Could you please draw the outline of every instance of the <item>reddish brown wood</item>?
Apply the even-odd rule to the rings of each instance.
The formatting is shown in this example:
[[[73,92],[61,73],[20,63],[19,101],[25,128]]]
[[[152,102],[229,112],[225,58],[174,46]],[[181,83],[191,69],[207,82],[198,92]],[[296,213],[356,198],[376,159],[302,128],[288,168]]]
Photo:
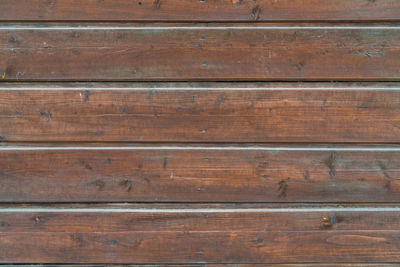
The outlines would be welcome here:
[[[159,203],[145,204],[107,204],[51,204],[44,205],[24,204],[0,204],[0,232],[25,232],[29,231],[34,233],[45,232],[69,232],[73,230],[80,232],[147,232],[151,231],[158,232],[201,232],[212,231],[253,232],[302,231],[349,231],[358,230],[362,231],[373,230],[395,231],[400,229],[400,221],[396,219],[400,210],[399,205],[377,204],[354,205],[350,204],[271,204],[186,204],[163,204]]]
[[[256,1],[248,0],[224,0],[202,1],[180,0],[105,0],[101,1],[95,0],[59,0],[55,1],[41,0],[0,0],[0,21],[7,21],[127,21],[355,21],[359,20],[366,21],[382,20],[389,21],[400,21],[400,2],[396,0],[353,0],[349,1],[337,0],[310,0],[306,1],[296,0],[260,0]]]
[[[400,261],[400,114],[400,44],[400,0],[394,0],[14,0],[0,0],[0,114],[0,264],[74,264],[78,267],[117,264],[128,266],[248,267],[287,266],[397,266]],[[140,83],[107,83],[119,81],[149,81]],[[115,202],[137,202],[143,204],[111,204]],[[369,81],[369,83],[346,83],[342,81]],[[313,81],[313,83],[292,83],[288,81]],[[341,83],[325,83],[320,81],[341,81]],[[165,83],[178,80],[185,83]]]
[[[174,147],[162,146],[126,149],[93,147],[86,151],[84,147],[61,148],[53,150],[39,150],[40,148],[24,148],[33,150],[15,150],[23,147],[0,151],[0,201],[9,202],[177,202],[400,202],[400,148],[364,147],[368,151],[353,149],[348,151],[319,148],[321,151],[314,151],[310,148],[289,147],[275,148],[250,147],[246,148],[232,147]],[[394,151],[385,151],[385,149],[394,149]]]
[[[317,267],[343,267],[341,266],[350,267],[396,267],[399,265],[392,263],[335,263],[323,263],[315,264],[311,263],[305,264],[235,264],[204,264],[198,263],[200,264],[185,264],[173,265],[167,264],[169,265],[161,264],[162,265],[156,264],[145,264],[125,265],[127,264],[121,265],[117,265],[113,264],[113,266],[118,267],[254,267],[252,266],[259,267],[310,267],[308,266]],[[80,267],[101,267],[105,265],[99,265],[94,264],[84,265],[70,264],[66,265],[60,264],[54,265],[46,264],[46,266],[53,267],[63,266]],[[19,264],[19,266],[24,267],[32,267],[32,265],[27,265]]]
[[[140,89],[141,84],[130,84],[110,90],[89,90],[94,84],[78,86],[68,90],[68,86],[54,88],[55,85],[48,84],[41,90],[23,90],[31,89],[30,85],[10,85],[0,90],[0,135],[3,141],[87,141],[91,142],[114,141],[149,142],[313,142],[338,143],[342,142],[367,143],[398,143],[400,139],[400,115],[398,111],[400,104],[400,92],[398,84],[376,86],[366,85],[342,85],[286,84],[286,89],[269,84],[255,84],[217,84],[187,85],[186,89],[174,89],[163,84],[156,85],[154,89]]]
[[[29,212],[19,208],[11,213],[2,209],[0,215],[0,262],[5,263],[11,262],[20,263],[30,262],[39,263],[63,263],[67,262],[82,263],[201,263],[278,263],[282,262],[315,263],[327,261],[348,262],[394,262],[399,260],[400,251],[399,210],[395,207],[366,207],[334,207],[324,211],[322,206],[317,208],[285,206],[277,209],[266,206],[175,206],[164,208],[155,205],[145,206],[133,206],[125,205],[121,207],[111,207],[115,210],[110,213],[109,207],[83,209],[70,212],[70,208],[54,207],[33,208]],[[137,209],[151,208],[143,213]]]
[[[79,24],[47,25],[5,25],[0,28],[0,74],[3,81],[39,81],[58,80],[69,81],[78,80],[82,81],[149,80],[182,80],[345,80],[400,80],[399,64],[400,52],[400,31],[398,25],[353,25],[321,24],[317,25],[305,24],[300,25],[278,24],[228,24],[224,25],[186,24],[105,24],[85,25],[79,30]]]

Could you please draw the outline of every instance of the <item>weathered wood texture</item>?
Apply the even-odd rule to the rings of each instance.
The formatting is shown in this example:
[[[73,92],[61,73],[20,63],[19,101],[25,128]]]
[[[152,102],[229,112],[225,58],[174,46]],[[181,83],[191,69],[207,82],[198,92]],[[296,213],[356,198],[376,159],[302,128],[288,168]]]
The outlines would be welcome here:
[[[0,201],[5,202],[201,202],[400,202],[400,148],[371,147],[360,150],[348,148],[322,148],[276,147],[188,147],[130,147],[114,148],[86,147],[36,148],[10,147],[0,151]]]
[[[0,91],[0,135],[3,141],[88,141],[177,142],[313,142],[338,143],[342,142],[381,143],[398,143],[400,139],[400,90],[393,87],[373,87],[352,85],[345,87],[336,86],[319,88],[312,85],[307,89],[307,85],[290,89],[293,84],[287,84],[287,89],[261,87],[251,91],[251,87],[239,89],[240,85],[227,84],[225,89],[214,88],[212,83],[209,89],[196,87],[170,89],[159,85],[156,89],[124,88],[109,90],[96,90],[75,88],[70,90],[61,89],[23,90],[26,86],[17,86],[16,91],[7,86]]]
[[[0,258],[1,262],[27,263],[61,263],[65,262],[84,263],[209,263],[217,262],[232,263],[246,262],[251,263],[316,263],[329,261],[344,262],[394,262],[400,260],[400,238],[399,209],[395,207],[321,207],[307,208],[285,206],[277,209],[260,206],[204,206],[199,208],[191,206],[170,206],[161,208],[154,205],[143,207],[124,205],[121,210],[114,207],[113,211],[101,208],[77,209],[54,207],[30,209],[25,211],[18,207],[12,211],[0,210]]]
[[[399,266],[400,258],[400,6],[400,0],[73,0],[0,0],[0,264],[76,264],[81,267],[99,264],[138,264],[119,266],[257,267],[276,266]]]
[[[392,263],[319,263],[297,264],[212,264],[198,263],[196,264],[177,264],[179,265],[171,264],[126,264],[122,265],[114,264],[61,264],[54,265],[50,264],[46,264],[46,266],[51,267],[61,267],[65,266],[76,267],[105,267],[109,266],[116,267],[310,267],[349,267],[398,267],[398,264]],[[27,267],[44,266],[40,264],[31,264],[27,265],[21,264],[17,265],[23,267]],[[12,265],[3,265],[6,266],[14,266]]]
[[[139,24],[99,24],[82,26],[77,24],[55,25],[49,27],[37,24],[16,26],[7,25],[0,27],[0,73],[3,81],[20,81],[77,80],[86,81],[141,80],[297,80],[400,80],[400,28],[398,24],[385,26],[367,25],[327,25],[251,24],[204,25],[158,24],[147,25]]]
[[[355,21],[359,20],[366,21],[375,21],[379,20],[390,21],[400,21],[400,1],[396,0],[310,0],[305,1],[297,0],[214,0],[210,1],[174,0],[105,0],[101,1],[92,0],[0,0],[0,21],[125,21]]]

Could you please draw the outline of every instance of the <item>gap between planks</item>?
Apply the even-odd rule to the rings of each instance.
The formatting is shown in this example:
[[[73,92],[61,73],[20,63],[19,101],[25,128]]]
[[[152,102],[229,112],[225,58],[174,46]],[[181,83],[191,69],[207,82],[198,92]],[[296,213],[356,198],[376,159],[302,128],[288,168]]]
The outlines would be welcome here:
[[[400,29],[400,26],[396,25],[392,25],[374,26],[370,25],[354,26],[351,25],[337,26],[315,25],[311,26],[293,26],[273,25],[251,24],[251,26],[245,25],[230,25],[206,26],[208,25],[200,26],[182,26],[184,25],[174,26],[170,25],[166,26],[142,26],[144,25],[136,26],[120,25],[116,26],[106,25],[100,26],[92,25],[88,26],[74,25],[59,26],[53,25],[46,25],[42,24],[38,25],[6,25],[0,26],[0,31],[7,31],[11,30],[15,31],[20,30],[33,30],[37,31],[48,30],[66,31],[71,30],[218,30],[247,29],[289,30],[374,30],[396,30]]]
[[[400,205],[396,205],[386,206],[382,205],[370,206],[351,206],[347,205],[337,206],[327,206],[323,207],[319,206],[301,207],[275,208],[271,207],[263,208],[225,208],[220,203],[219,208],[198,208],[176,207],[179,205],[173,204],[164,204],[162,208],[151,208],[152,204],[142,204],[142,206],[149,206],[149,208],[134,208],[124,207],[132,204],[109,204],[114,207],[91,208],[89,207],[76,208],[72,207],[24,207],[0,207],[0,213],[31,213],[35,212],[46,213],[291,213],[336,212],[400,212]],[[196,204],[190,204],[186,206],[196,206]],[[240,206],[244,204],[238,204],[235,206]],[[213,206],[213,204],[209,204],[209,206]]]
[[[31,151],[42,150],[46,151],[63,150],[202,150],[235,151],[383,151],[381,152],[390,151],[400,151],[400,147],[388,146],[343,146],[339,147],[323,146],[307,146],[302,147],[284,146],[255,146],[251,147],[247,146],[192,146],[189,145],[185,146],[53,146],[49,147],[39,146],[0,146],[0,151]]]

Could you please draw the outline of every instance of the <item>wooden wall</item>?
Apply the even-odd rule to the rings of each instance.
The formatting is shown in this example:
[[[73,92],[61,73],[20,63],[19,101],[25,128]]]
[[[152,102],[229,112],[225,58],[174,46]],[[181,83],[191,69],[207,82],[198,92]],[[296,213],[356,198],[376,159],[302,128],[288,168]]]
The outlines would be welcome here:
[[[400,0],[28,0],[0,0],[0,264],[90,266],[117,264],[128,266],[248,267],[285,266],[400,266]]]

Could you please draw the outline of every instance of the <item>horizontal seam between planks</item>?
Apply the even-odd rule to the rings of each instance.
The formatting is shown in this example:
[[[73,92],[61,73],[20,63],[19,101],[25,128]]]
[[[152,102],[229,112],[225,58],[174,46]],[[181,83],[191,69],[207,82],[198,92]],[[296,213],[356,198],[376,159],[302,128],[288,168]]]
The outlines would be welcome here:
[[[199,24],[237,24],[242,25],[247,23],[256,25],[268,23],[275,24],[286,24],[290,23],[303,24],[310,24],[314,23],[325,24],[343,24],[347,23],[360,24],[364,23],[375,24],[393,23],[400,22],[400,18],[387,16],[379,18],[369,18],[371,19],[363,18],[335,18],[327,16],[325,18],[315,19],[306,18],[302,19],[294,18],[273,19],[264,18],[260,18],[256,20],[252,19],[223,19],[225,18],[219,19],[196,18],[187,19],[183,18],[179,19],[167,18],[160,19],[148,18],[134,19],[130,18],[126,19],[100,19],[96,18],[90,19],[73,19],[41,18],[37,17],[36,19],[13,18],[0,18],[0,23],[16,24],[20,24],[24,23],[28,24],[45,23],[52,23],[75,24],[81,23],[88,24],[102,23],[111,24],[148,23],[179,24],[188,24],[192,23]]]
[[[238,208],[232,208],[228,209],[220,208],[175,208],[171,209],[165,208],[112,208],[40,208],[42,207],[34,208],[0,208],[0,213],[32,213],[36,212],[47,213],[260,213],[264,212],[275,213],[285,213],[308,212],[400,212],[400,206],[396,207],[345,207],[317,208],[319,207],[311,208]]]
[[[197,78],[173,79],[146,78],[140,79],[99,79],[16,79],[0,80],[0,86],[3,84],[16,84],[20,83],[29,84],[40,84],[38,83],[46,84],[57,83],[61,84],[78,83],[101,83],[105,84],[112,83],[180,83],[238,83],[236,84],[245,83],[320,83],[390,83],[400,83],[400,78],[379,78],[378,79],[358,78],[354,79],[340,78],[330,79],[332,78],[320,79],[299,78],[277,79],[256,79],[258,78],[248,79],[241,78],[233,79]]]
[[[243,29],[249,29],[292,30],[302,30],[300,29],[309,30],[369,30],[373,29],[380,30],[390,30],[388,29],[396,30],[400,29],[400,26],[257,26],[259,25],[251,26],[240,26],[242,25],[234,26],[155,26],[157,27],[151,26],[94,26],[44,26],[0,26],[0,30],[57,30],[61,31],[66,30],[220,30]]]
[[[360,90],[369,91],[399,91],[400,87],[394,88],[396,87],[376,87],[351,87],[347,87],[291,87],[268,87],[264,88],[260,87],[253,88],[217,87],[208,88],[200,87],[158,87],[154,88],[126,87],[106,87],[102,88],[78,87],[64,87],[60,88],[48,87],[13,87],[1,88],[0,86],[0,91],[41,91],[45,90],[54,91],[60,91],[64,90],[77,91],[90,90],[97,91],[95,90],[105,91],[109,90],[111,91],[115,90],[140,91],[218,91],[222,90],[231,91],[261,91],[284,90],[292,91],[305,90],[305,91],[312,90],[325,90],[329,91],[333,90],[344,91],[356,91]]]
[[[195,234],[222,233],[220,234],[229,233],[242,233],[246,234],[263,233],[329,233],[329,230],[321,230],[317,229],[305,230],[244,230],[179,230],[175,229],[171,230],[136,230],[126,230],[120,231],[116,230],[94,231],[81,230],[75,231],[56,230],[36,231],[24,231],[12,232],[8,231],[2,232],[0,229],[0,235],[19,234],[63,234],[79,233],[88,234],[104,234],[145,233],[180,233]],[[335,230],[335,233],[345,234],[352,233],[369,233],[373,232],[380,233],[399,233],[400,229],[378,229],[373,228],[369,229],[345,229]]]
[[[220,146],[212,147],[190,146],[152,146],[148,147],[144,146],[130,147],[104,147],[100,146],[92,147],[79,146],[69,147],[56,146],[48,147],[30,147],[10,146],[5,147],[0,147],[0,151],[28,151],[43,150],[41,151],[54,150],[210,150],[233,151],[384,151],[400,151],[400,147],[356,147],[358,146],[350,147],[327,147],[323,146],[313,147],[291,147],[287,146],[277,147],[244,147],[226,146],[218,147]]]

